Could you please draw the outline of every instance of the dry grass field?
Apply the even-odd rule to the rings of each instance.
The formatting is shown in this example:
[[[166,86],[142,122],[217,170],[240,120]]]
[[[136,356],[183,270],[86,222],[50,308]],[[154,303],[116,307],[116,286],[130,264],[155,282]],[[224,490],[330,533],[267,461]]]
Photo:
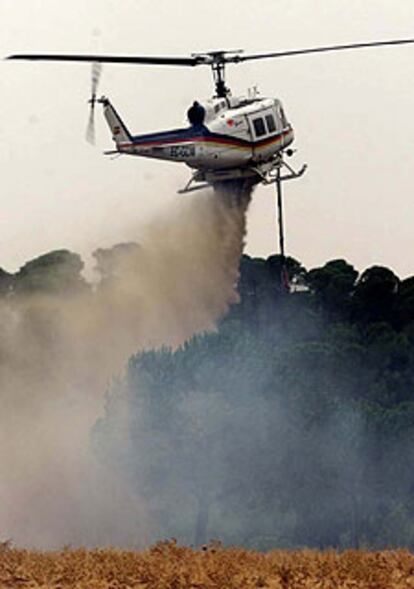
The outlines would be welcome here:
[[[241,549],[225,549],[211,544],[207,549],[197,551],[170,543],[160,543],[147,551],[135,552],[116,550],[66,550],[59,552],[39,552],[11,549],[5,544],[0,554],[0,588],[44,588],[63,589],[67,588],[110,589],[132,588],[139,589],[246,589],[256,587],[276,589],[319,589],[326,588],[407,589],[414,586],[414,555],[404,550],[379,552],[347,551],[342,553],[310,551],[275,551],[263,554]]]

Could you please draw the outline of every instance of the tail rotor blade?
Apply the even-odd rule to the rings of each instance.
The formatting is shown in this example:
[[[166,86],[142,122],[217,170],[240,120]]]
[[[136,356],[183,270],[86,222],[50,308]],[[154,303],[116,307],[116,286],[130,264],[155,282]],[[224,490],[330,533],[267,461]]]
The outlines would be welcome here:
[[[92,145],[95,145],[95,120],[94,122],[95,116],[94,117],[95,110],[94,103],[91,103],[91,107],[86,134],[86,138],[88,142]]]
[[[90,112],[87,130],[86,134],[86,138],[89,143],[93,145],[95,144],[95,108],[97,91],[102,69],[101,63],[92,63],[91,90],[91,97],[89,101],[90,105]]]

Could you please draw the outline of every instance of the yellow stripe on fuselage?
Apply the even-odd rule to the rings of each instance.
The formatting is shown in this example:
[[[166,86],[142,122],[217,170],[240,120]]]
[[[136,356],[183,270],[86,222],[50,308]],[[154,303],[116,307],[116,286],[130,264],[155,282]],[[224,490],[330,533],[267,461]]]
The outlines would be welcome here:
[[[258,143],[252,143],[249,145],[240,145],[234,144],[224,141],[212,139],[211,138],[207,141],[198,140],[197,144],[203,146],[204,148],[213,147],[244,152],[249,151],[255,151],[255,152],[264,150],[283,142],[285,140],[289,141],[293,139],[293,134],[292,130],[290,130],[281,135],[279,135],[274,138],[270,138],[262,144]]]

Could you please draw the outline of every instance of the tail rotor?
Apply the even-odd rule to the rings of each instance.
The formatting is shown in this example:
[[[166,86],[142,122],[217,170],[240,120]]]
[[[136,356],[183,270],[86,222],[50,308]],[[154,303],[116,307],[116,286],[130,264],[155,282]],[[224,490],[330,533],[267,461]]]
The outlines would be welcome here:
[[[86,134],[86,138],[89,143],[93,145],[95,144],[95,106],[97,99],[97,90],[102,70],[102,64],[98,62],[92,63],[91,90],[91,97],[88,101],[90,105],[90,112],[88,124]]]

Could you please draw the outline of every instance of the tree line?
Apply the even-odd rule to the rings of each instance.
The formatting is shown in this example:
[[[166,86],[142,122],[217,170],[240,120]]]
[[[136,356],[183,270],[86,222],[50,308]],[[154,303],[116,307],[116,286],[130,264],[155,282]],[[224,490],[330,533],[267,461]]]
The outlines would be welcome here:
[[[99,459],[120,474],[147,501],[154,525],[154,539],[174,536],[187,543],[201,544],[211,538],[262,549],[273,547],[355,547],[414,546],[414,276],[401,281],[390,269],[376,265],[360,274],[346,260],[333,260],[308,272],[296,259],[288,258],[287,264],[292,290],[287,296],[280,287],[281,257],[272,256],[265,260],[243,256],[240,266],[239,301],[220,322],[215,333],[199,334],[175,351],[167,348],[140,352],[130,359],[125,376],[108,390],[105,416],[96,423],[92,438]]]
[[[305,546],[325,548],[414,546],[414,276],[402,280],[390,269],[374,265],[360,274],[346,260],[335,260],[307,271],[298,261],[288,257],[287,266],[292,289],[288,295],[280,287],[281,259],[276,255],[264,260],[243,256],[240,263],[239,300],[219,322],[215,332],[196,335],[176,350],[165,348],[140,352],[130,358],[124,376],[114,381],[107,392],[105,411],[90,435],[97,458],[127,483],[148,506],[154,540],[174,537],[189,544],[200,544],[212,538],[260,549]],[[0,291],[3,301],[24,292],[63,292],[91,287],[82,279],[80,258],[69,252],[53,252],[28,264],[15,275],[0,272]],[[106,252],[101,252],[101,263],[108,269]]]

